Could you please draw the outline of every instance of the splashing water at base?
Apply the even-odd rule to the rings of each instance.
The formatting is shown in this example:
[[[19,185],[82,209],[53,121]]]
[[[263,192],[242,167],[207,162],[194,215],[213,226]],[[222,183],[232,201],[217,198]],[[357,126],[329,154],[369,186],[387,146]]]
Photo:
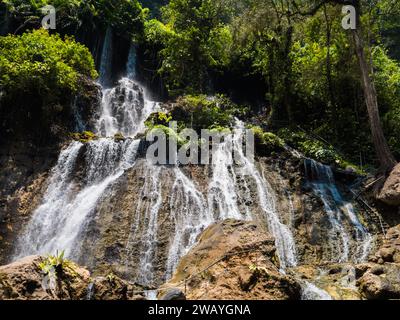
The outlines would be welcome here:
[[[313,284],[307,281],[303,281],[302,284],[302,294],[301,299],[304,300],[333,300],[333,299],[329,294],[328,292],[319,288]]]

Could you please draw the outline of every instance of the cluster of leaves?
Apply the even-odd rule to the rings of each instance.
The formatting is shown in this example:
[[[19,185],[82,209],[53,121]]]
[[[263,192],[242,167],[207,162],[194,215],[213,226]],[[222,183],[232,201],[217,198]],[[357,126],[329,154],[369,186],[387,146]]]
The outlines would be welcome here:
[[[179,147],[185,145],[188,141],[182,138],[180,134],[184,129],[189,128],[194,129],[201,136],[201,130],[206,129],[216,133],[230,133],[230,128],[232,128],[234,123],[235,117],[243,116],[248,112],[248,108],[239,106],[235,104],[226,96],[220,95],[213,97],[209,97],[205,95],[187,95],[179,98],[173,108],[170,112],[156,112],[149,116],[145,123],[147,128],[155,133],[160,130],[170,139],[176,142]],[[199,140],[198,143],[200,144],[203,142]],[[170,124],[174,121],[174,125]]]
[[[384,114],[383,119],[385,132],[390,146],[395,155],[400,158],[400,143],[399,139],[400,135],[400,64],[396,61],[388,57],[387,52],[378,46],[372,49],[373,58],[375,69],[374,79],[377,90],[379,94],[380,109]]]
[[[152,128],[156,126],[168,126],[171,121],[177,121],[178,129],[191,128],[195,129],[199,134],[202,129],[214,129],[218,131],[222,131],[226,128],[232,127],[235,117],[243,116],[248,112],[248,108],[240,106],[234,103],[228,98],[222,95],[218,95],[213,97],[209,97],[205,95],[188,95],[179,98],[173,108],[173,110],[167,113],[161,112],[154,113],[147,119],[146,123],[147,127]]]
[[[51,274],[55,274],[60,272],[64,269],[70,267],[70,262],[64,258],[65,252],[63,251],[59,252],[57,251],[56,255],[50,255],[45,258],[39,265],[39,267],[44,274],[46,275]]]
[[[43,30],[28,32],[20,36],[10,35],[4,37],[0,37],[0,91],[3,91],[11,97],[26,92],[38,92],[55,96],[61,92],[67,91],[72,92],[77,90],[80,76],[96,78],[97,74],[92,56],[86,47],[74,41],[73,37],[67,37],[63,40],[59,35],[49,35],[47,31]]]
[[[172,119],[172,117],[170,113],[160,112],[156,112],[152,114],[151,114],[145,122],[146,127],[151,128],[156,127],[154,126],[159,125],[168,126],[168,125]]]

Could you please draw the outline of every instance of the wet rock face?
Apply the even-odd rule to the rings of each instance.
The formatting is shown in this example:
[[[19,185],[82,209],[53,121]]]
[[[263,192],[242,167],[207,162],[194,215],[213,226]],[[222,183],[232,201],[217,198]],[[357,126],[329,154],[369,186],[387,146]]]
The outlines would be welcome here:
[[[36,148],[31,144],[21,143],[8,148],[0,148],[0,264],[7,263],[12,252],[15,239],[23,228],[29,221],[31,212],[40,204],[47,185],[46,181],[49,171],[56,161],[59,149],[57,146],[46,148]]]
[[[394,206],[400,206],[400,164],[398,164],[393,170],[390,175],[387,179],[383,187],[378,196],[378,199],[389,205]]]
[[[400,264],[400,225],[398,225],[388,230],[388,231],[382,245],[376,253],[371,259],[372,262],[384,263],[385,262],[392,263],[396,263]]]
[[[300,298],[300,286],[292,277],[280,274],[273,239],[254,223],[234,220],[230,219],[213,225],[204,231],[200,237],[198,243],[187,255],[182,258],[172,279],[161,288],[160,296],[164,296],[173,288],[178,288],[184,292],[187,299],[232,299],[283,300]]]

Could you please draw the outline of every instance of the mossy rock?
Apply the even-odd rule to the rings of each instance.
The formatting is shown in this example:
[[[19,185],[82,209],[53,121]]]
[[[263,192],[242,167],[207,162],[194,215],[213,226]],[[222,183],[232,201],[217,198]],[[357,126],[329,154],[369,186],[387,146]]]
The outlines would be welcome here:
[[[87,143],[91,141],[99,139],[98,138],[98,136],[92,132],[90,131],[85,131],[81,133],[72,133],[70,134],[71,138],[82,143]]]
[[[123,135],[122,133],[116,133],[114,136],[114,140],[117,142],[121,142],[126,140],[126,139]]]

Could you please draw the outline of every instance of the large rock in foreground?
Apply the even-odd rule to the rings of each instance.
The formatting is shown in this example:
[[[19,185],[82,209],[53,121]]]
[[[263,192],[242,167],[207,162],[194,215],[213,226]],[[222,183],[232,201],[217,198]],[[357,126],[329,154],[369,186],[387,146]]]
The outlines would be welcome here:
[[[173,291],[182,291],[187,299],[194,300],[210,299],[233,300],[244,300],[248,299],[261,300],[278,300],[299,299],[301,295],[300,285],[292,277],[284,275],[279,272],[279,265],[275,250],[274,239],[258,227],[255,223],[233,220],[227,220],[216,224],[206,229],[200,237],[199,242],[181,261],[172,279],[160,289],[159,298],[163,298]]]
[[[365,298],[370,300],[395,299],[400,299],[400,264],[386,263],[382,265],[376,264],[366,264],[357,266],[357,272],[360,277],[357,281],[357,284],[361,293]]]
[[[40,265],[47,259],[40,256],[29,256],[8,265],[0,267],[0,300],[84,300],[88,299],[97,300],[113,300],[142,299],[144,298],[133,293],[139,288],[134,288],[115,276],[111,275],[107,277],[100,277],[92,279],[88,270],[68,261],[65,265],[50,276],[43,272],[43,266]]]
[[[87,287],[90,281],[90,273],[86,270],[75,265],[69,269],[63,270],[63,274],[56,279],[54,289],[50,284],[50,280],[41,270],[40,265],[45,259],[39,256],[29,256],[6,266],[0,267],[0,299],[46,300],[55,299],[83,299],[86,297]]]
[[[378,199],[389,205],[396,206],[400,206],[400,164],[398,164],[393,170],[390,175],[387,179],[383,187],[378,196]]]

